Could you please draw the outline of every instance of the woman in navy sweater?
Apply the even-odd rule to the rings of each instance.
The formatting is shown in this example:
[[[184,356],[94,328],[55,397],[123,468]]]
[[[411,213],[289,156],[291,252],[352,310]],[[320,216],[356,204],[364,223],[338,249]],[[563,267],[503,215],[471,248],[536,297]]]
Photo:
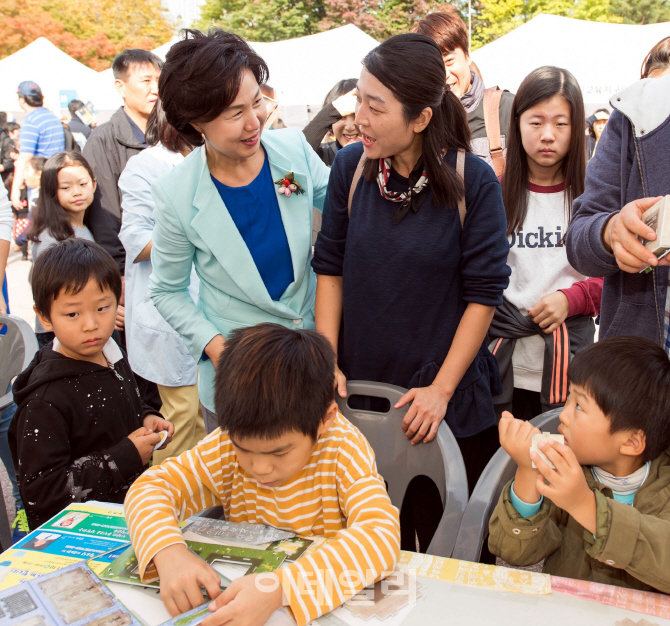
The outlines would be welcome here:
[[[495,307],[502,303],[502,294],[508,283],[506,222],[500,187],[491,167],[469,153],[469,131],[463,107],[446,86],[444,65],[438,46],[424,35],[406,34],[390,38],[368,54],[358,84],[357,124],[361,127],[363,142],[340,150],[332,169],[320,232],[312,264],[317,276],[316,329],[329,338],[338,353],[338,393],[346,396],[345,378],[391,383],[409,389],[397,406],[412,403],[401,427],[413,444],[431,442],[440,423],[444,418],[461,445],[471,489],[498,444],[492,395],[499,392],[498,368],[484,341]],[[462,228],[457,204],[464,194],[463,183],[456,171],[457,150],[465,150],[465,217]],[[348,212],[348,200],[354,174],[363,154],[367,157]],[[429,531],[417,529],[421,546],[429,542],[437,523]],[[439,502],[434,515],[439,522]]]

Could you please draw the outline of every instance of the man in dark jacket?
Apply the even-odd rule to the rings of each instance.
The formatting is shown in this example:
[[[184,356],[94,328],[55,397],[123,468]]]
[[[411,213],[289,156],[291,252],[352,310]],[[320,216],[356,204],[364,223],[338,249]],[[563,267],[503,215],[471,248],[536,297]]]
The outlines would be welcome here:
[[[118,236],[121,223],[121,196],[118,187],[118,180],[128,160],[147,146],[144,135],[148,118],[158,97],[158,82],[162,61],[153,53],[139,49],[126,49],[115,58],[112,66],[116,88],[124,103],[108,122],[101,125],[92,132],[82,153],[92,167],[98,183],[94,201],[89,210],[88,225],[96,241],[112,255],[123,275],[125,266],[125,252]]]
[[[670,75],[656,79],[644,79],[612,97],[610,103],[614,110],[600,138],[597,150],[587,169],[584,194],[574,201],[573,217],[566,236],[567,255],[572,266],[586,276],[604,276],[601,310],[600,338],[622,335],[639,335],[655,340],[668,351],[668,267],[670,255],[659,261],[636,239],[638,235],[646,237],[654,232],[641,221],[641,215],[661,197],[670,193]],[[639,273],[650,265],[651,271]]]

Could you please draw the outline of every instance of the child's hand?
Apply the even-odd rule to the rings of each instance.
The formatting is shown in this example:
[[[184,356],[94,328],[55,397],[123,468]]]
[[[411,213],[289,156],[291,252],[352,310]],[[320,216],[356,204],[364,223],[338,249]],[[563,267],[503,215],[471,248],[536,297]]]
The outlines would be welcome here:
[[[511,413],[504,411],[499,422],[499,435],[501,447],[505,450],[516,463],[519,469],[534,471],[532,467],[530,452],[533,434],[540,434],[541,431],[529,422],[521,420],[515,419]]]
[[[160,580],[160,595],[167,610],[173,617],[203,604],[206,600],[203,596],[201,589],[203,586],[211,599],[216,599],[221,593],[220,586],[221,580],[215,570],[203,560],[188,550],[184,544],[176,544],[167,547],[157,553],[153,558]]]
[[[545,334],[551,334],[564,322],[569,313],[569,302],[567,296],[561,291],[556,291],[542,297],[528,312],[532,321],[540,326]]]
[[[144,465],[148,464],[151,459],[155,446],[160,442],[160,436],[151,430],[143,427],[131,433],[128,437],[138,450]]]
[[[263,574],[259,580],[259,575],[249,575],[237,579],[214,601],[210,604],[209,609],[213,612],[202,621],[202,626],[217,626],[225,624],[229,626],[263,626],[274,612],[283,606],[283,596],[282,589],[277,576],[273,574]]]
[[[572,450],[566,445],[551,440],[547,442],[541,442],[537,445],[557,469],[553,469],[534,451],[531,456],[540,474],[537,478],[536,486],[539,493],[552,500],[554,504],[568,513],[586,529],[594,535],[596,531],[596,506],[595,497],[586,480],[581,466]]]
[[[149,414],[144,419],[143,423],[145,427],[155,432],[167,431],[168,436],[163,445],[158,449],[160,450],[165,449],[167,445],[171,442],[175,429],[174,424],[155,414]]]

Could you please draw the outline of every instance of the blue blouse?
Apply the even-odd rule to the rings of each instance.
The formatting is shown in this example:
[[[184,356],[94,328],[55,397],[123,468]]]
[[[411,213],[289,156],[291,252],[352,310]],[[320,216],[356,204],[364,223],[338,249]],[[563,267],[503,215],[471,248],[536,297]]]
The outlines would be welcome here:
[[[248,185],[240,187],[230,187],[211,177],[223,201],[248,248],[268,292],[273,300],[278,301],[286,289],[294,280],[294,275],[291,254],[277,199],[277,192],[272,177],[266,153],[263,168],[257,177]]]

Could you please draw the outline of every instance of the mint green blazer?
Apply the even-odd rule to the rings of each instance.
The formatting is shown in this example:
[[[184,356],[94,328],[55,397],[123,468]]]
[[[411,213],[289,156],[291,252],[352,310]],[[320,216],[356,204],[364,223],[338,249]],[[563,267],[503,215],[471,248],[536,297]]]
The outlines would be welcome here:
[[[276,194],[293,262],[294,282],[289,285],[279,301],[271,299],[249,251],[211,179],[204,147],[197,148],[179,165],[153,184],[152,193],[156,207],[153,214],[155,220],[151,258],[153,270],[150,280],[149,294],[160,314],[182,337],[189,351],[198,364],[200,400],[207,409],[214,411],[214,368],[211,361],[202,359],[204,348],[218,333],[227,338],[234,329],[264,322],[274,322],[290,328],[314,329],[314,305],[316,280],[311,267],[312,207],[322,210],[330,171],[308,144],[302,132],[296,129],[263,131],[261,142],[267,153],[273,180],[280,179],[291,171],[306,193],[287,197]],[[198,302],[194,302],[188,291],[192,266],[200,279]]]

